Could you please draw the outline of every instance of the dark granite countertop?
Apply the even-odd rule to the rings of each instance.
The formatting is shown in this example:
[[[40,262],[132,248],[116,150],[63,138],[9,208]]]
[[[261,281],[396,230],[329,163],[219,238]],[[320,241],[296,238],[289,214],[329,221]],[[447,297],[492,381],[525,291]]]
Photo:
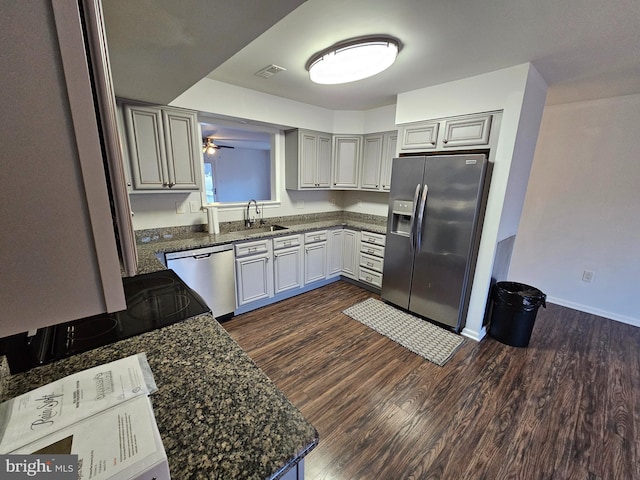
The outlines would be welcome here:
[[[256,240],[261,238],[283,236],[343,226],[349,228],[377,233],[386,234],[386,219],[372,216],[362,216],[362,220],[336,215],[335,217],[316,220],[299,220],[289,221],[285,220],[269,221],[262,230],[259,226],[249,229],[217,234],[211,234],[199,232],[191,232],[185,235],[176,235],[171,238],[162,238],[148,243],[138,242],[137,246],[138,254],[138,274],[148,273],[165,268],[160,262],[156,255],[168,252],[182,251],[211,246],[227,244],[241,241]],[[286,230],[279,230],[271,232],[267,230],[269,224],[275,224],[286,227]]]
[[[318,441],[318,432],[287,399],[211,315],[202,315],[186,321],[128,339],[3,379],[0,395],[3,401],[78,371],[145,351],[159,390],[150,396],[168,459],[172,479],[263,479],[278,478],[316,446]]]

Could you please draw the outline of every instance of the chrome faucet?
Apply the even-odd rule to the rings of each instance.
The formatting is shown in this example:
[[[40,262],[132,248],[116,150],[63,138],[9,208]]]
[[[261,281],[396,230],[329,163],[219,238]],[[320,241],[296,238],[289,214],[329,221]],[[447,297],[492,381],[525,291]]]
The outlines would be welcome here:
[[[256,215],[260,214],[257,203],[255,199],[252,199],[248,202],[246,210],[245,227],[247,228],[251,228],[251,226],[255,223],[256,219],[255,218],[251,218],[250,213],[250,207],[252,202],[253,204],[254,202]]]

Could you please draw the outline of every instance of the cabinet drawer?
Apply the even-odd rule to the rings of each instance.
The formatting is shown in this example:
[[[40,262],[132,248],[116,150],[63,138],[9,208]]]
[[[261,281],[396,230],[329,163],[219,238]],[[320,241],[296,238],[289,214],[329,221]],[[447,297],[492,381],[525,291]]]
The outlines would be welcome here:
[[[359,268],[359,280],[363,282],[368,283],[377,287],[381,289],[382,281],[382,274],[377,272],[372,271],[365,268]]]
[[[299,246],[301,245],[301,235],[290,235],[288,236],[279,237],[273,239],[273,249],[276,250],[284,248]]]
[[[263,253],[269,252],[269,245],[270,239],[257,240],[259,241],[246,242],[238,244],[235,244],[235,256],[240,257],[248,255]]]
[[[378,234],[373,232],[361,231],[361,242],[369,243],[371,244],[385,246],[385,235]]]
[[[359,253],[359,265],[362,267],[373,270],[379,272],[383,272],[383,259],[381,258],[372,256],[364,253]]]
[[[384,256],[385,247],[370,243],[361,242],[360,251],[364,253],[378,257],[383,258]]]
[[[328,237],[328,233],[327,229],[322,231],[318,231],[305,233],[305,238],[304,240],[305,244],[315,243],[316,242],[327,241]]]

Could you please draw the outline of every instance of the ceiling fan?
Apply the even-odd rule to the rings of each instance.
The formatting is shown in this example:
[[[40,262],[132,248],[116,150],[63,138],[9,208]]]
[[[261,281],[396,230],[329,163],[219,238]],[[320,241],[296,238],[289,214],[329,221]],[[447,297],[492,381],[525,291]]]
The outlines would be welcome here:
[[[203,139],[203,153],[209,154],[213,154],[217,149],[224,148],[234,149],[235,147],[231,146],[227,146],[215,144],[213,140],[209,138],[205,138],[207,139]]]

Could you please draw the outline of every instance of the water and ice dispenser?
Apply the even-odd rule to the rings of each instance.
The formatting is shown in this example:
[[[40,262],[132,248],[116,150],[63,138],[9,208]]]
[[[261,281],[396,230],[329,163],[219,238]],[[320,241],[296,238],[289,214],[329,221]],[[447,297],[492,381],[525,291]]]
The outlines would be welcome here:
[[[405,236],[410,236],[411,222],[412,216],[414,212],[414,203],[410,200],[394,200],[392,205],[391,232],[392,233]]]

